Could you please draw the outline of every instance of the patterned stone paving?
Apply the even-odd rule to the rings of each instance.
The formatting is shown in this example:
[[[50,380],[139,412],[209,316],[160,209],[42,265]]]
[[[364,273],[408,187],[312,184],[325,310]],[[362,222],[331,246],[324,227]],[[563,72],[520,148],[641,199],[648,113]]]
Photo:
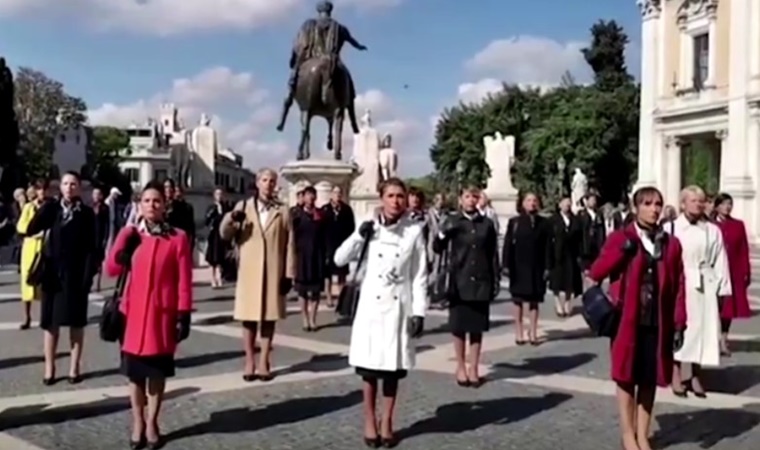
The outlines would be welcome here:
[[[608,362],[607,341],[589,337],[582,320],[577,316],[564,320],[554,317],[549,302],[542,307],[542,334],[546,340],[540,347],[515,347],[508,302],[500,301],[492,309],[493,328],[486,338],[483,370],[490,380],[479,390],[457,388],[451,375],[453,368],[445,313],[431,311],[426,321],[427,334],[419,341],[418,367],[402,385],[395,426],[401,439],[401,449],[495,449],[556,450],[619,449],[613,385],[607,380]],[[326,310],[320,313],[320,321],[325,327],[316,333],[303,333],[296,303],[290,303],[288,319],[278,325],[274,357],[278,375],[272,382],[245,384],[241,379],[239,329],[230,319],[233,289],[211,290],[204,281],[204,271],[197,271],[196,308],[194,332],[178,353],[178,376],[170,381],[162,422],[163,431],[170,439],[166,449],[354,450],[362,447],[360,383],[344,360],[349,340],[349,327],[335,323],[334,315]],[[94,324],[85,347],[85,382],[74,387],[62,382],[52,387],[42,387],[41,336],[39,330],[18,331],[19,310],[17,276],[12,272],[0,275],[0,351],[0,450],[94,450],[109,446],[127,449],[130,418],[124,379],[118,374],[118,351],[114,345],[98,341]],[[666,391],[661,392],[653,438],[659,448],[683,450],[698,448],[755,450],[760,439],[760,336],[756,336],[760,320],[756,317],[736,325],[735,355],[709,374],[710,395],[706,400],[675,398]],[[58,363],[59,373],[65,374],[69,365],[66,347],[62,346]],[[90,312],[95,324],[101,298],[94,294]]]

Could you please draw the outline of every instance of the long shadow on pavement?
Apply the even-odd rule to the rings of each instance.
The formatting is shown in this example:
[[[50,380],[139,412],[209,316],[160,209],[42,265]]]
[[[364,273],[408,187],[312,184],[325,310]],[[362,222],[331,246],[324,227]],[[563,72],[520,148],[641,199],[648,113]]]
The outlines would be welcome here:
[[[488,377],[492,379],[513,378],[526,378],[538,374],[542,375],[559,374],[574,369],[590,362],[598,356],[591,353],[580,353],[572,355],[564,355],[529,358],[524,359],[522,363],[518,364],[506,363],[498,363],[493,366],[494,370]]]
[[[280,425],[296,423],[329,414],[336,411],[353,406],[361,402],[363,396],[359,390],[344,395],[328,396],[292,399],[258,409],[242,408],[237,408],[216,412],[212,412],[208,421],[189,426],[169,433],[166,437],[167,441],[172,441],[205,434],[224,433],[252,432]]]
[[[130,408],[129,396],[113,397],[88,403],[47,409],[50,404],[40,404],[6,409],[0,413],[0,431],[6,431],[12,429],[40,425],[51,425],[70,421],[87,419],[123,411]],[[200,388],[189,387],[174,390],[167,392],[165,398],[167,400],[173,399],[198,392]],[[126,386],[123,392],[127,393]]]
[[[398,432],[398,438],[403,439],[408,439],[415,436],[438,433],[452,434],[476,430],[486,425],[503,425],[524,420],[534,415],[551,409],[573,398],[572,395],[561,393],[548,393],[541,397],[513,397],[481,401],[452,403],[437,408],[434,416],[417,422]]]
[[[760,424],[760,405],[751,405],[742,410],[702,410],[683,413],[662,414],[655,417],[660,429],[655,432],[652,441],[655,448],[662,449],[681,444],[691,444],[700,448],[707,449],[712,448],[725,439],[735,438],[751,430]]]

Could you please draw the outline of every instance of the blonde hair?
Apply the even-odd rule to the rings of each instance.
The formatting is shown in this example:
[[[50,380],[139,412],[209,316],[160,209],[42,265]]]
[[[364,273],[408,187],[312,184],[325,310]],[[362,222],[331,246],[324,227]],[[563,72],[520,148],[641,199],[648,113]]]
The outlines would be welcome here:
[[[276,179],[278,178],[278,173],[274,170],[270,168],[263,168],[258,171],[257,170],[256,177],[257,179],[262,176],[267,175],[271,176]]]
[[[696,185],[691,185],[683,188],[680,193],[679,200],[682,205],[690,194],[702,197],[702,198],[706,198],[706,194],[702,188]]]
[[[685,210],[684,205],[689,195],[694,195],[700,197],[704,200],[706,199],[706,195],[703,189],[696,185],[690,185],[682,189],[679,196],[679,212],[684,213]]]
[[[33,201],[37,199],[37,189],[35,186],[31,186],[26,189],[26,196],[28,201]]]

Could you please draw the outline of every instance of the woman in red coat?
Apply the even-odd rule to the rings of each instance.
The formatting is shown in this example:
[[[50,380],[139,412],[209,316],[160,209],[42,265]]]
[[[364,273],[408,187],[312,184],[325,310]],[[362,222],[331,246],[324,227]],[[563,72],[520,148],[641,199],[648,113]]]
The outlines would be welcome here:
[[[129,378],[133,423],[131,448],[158,448],[163,444],[157,423],[165,388],[165,379],[175,374],[174,356],[178,343],[187,338],[190,331],[190,315],[192,307],[192,259],[189,241],[183,231],[172,227],[163,220],[166,201],[160,184],[149,184],[142,192],[139,203],[141,218],[136,226],[130,225],[120,231],[108,256],[106,267],[110,276],[118,276],[124,269],[130,272],[120,306],[125,318],[125,328],[122,343],[122,372]],[[147,405],[147,414],[143,413]]]
[[[738,318],[751,318],[751,311],[747,292],[751,277],[749,247],[746,230],[743,222],[732,217],[733,199],[729,194],[722,193],[714,199],[714,210],[716,214],[716,224],[721,230],[728,259],[732,288],[732,296],[722,297],[721,318],[722,333],[721,338],[721,353],[725,356],[730,356],[730,351],[728,344],[728,334],[732,320]]]
[[[683,269],[680,242],[662,230],[657,224],[663,205],[662,194],[654,187],[645,187],[636,191],[633,198],[636,217],[635,222],[609,235],[599,256],[590,268],[590,278],[598,283],[611,276],[616,280],[610,286],[610,298],[620,310],[620,325],[611,344],[611,377],[617,384],[617,395],[624,450],[651,450],[648,440],[656,387],[671,384],[674,348],[681,346],[686,322]]]

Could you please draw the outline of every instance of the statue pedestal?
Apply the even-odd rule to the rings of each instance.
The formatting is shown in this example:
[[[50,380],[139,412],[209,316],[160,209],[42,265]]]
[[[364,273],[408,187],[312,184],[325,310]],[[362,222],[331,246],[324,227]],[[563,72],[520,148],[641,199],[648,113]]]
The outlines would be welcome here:
[[[500,225],[505,226],[509,218],[517,214],[516,205],[518,197],[518,191],[512,182],[511,171],[515,153],[515,140],[513,136],[504,136],[497,132],[494,136],[485,136],[483,140],[485,149],[485,158],[491,172],[485,191],[499,219]]]
[[[288,192],[288,203],[293,206],[296,201],[296,193],[306,186],[313,186],[317,192],[317,206],[322,206],[330,201],[330,193],[334,186],[340,186],[347,195],[350,191],[351,184],[359,172],[359,167],[355,164],[337,160],[323,159],[311,159],[300,161],[291,161],[280,168],[280,175],[292,185]]]

